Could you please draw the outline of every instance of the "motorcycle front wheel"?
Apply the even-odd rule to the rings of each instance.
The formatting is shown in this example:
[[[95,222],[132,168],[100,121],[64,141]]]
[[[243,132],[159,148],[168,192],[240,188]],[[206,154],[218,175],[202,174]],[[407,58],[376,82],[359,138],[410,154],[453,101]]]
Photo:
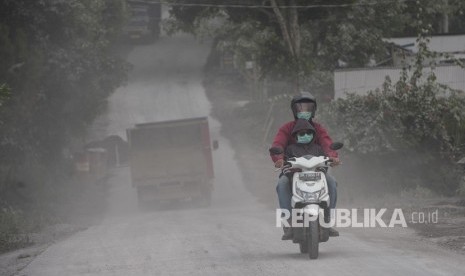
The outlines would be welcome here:
[[[309,258],[312,259],[316,259],[318,258],[319,250],[319,225],[318,218],[317,220],[311,221],[308,230],[308,234],[307,238],[308,244],[308,248]]]

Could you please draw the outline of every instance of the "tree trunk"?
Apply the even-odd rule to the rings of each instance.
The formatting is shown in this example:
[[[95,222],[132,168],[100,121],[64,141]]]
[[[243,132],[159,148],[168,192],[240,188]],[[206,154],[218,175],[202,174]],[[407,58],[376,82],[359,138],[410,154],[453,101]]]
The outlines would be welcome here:
[[[285,5],[278,0],[271,0],[271,5],[281,30],[283,39],[287,47],[290,54],[291,61],[295,66],[292,83],[293,88],[295,92],[299,90],[300,86],[299,76],[301,71],[299,62],[301,50],[301,39],[300,28],[298,20],[298,13],[296,8],[291,8],[281,9],[280,6]],[[296,6],[295,0],[290,0],[288,6]]]

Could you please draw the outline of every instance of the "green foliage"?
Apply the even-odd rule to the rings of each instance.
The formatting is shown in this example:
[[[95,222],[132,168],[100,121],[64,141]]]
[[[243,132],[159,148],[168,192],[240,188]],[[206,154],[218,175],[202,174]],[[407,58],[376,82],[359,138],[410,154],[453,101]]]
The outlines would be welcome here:
[[[334,129],[341,133],[340,137],[346,137],[345,142],[349,150],[364,153],[388,153],[394,151],[400,152],[409,149],[427,147],[437,153],[457,153],[462,149],[453,144],[455,133],[451,131],[456,126],[462,125],[465,121],[465,111],[460,106],[465,106],[465,99],[462,92],[445,90],[442,86],[432,83],[427,83],[416,87],[412,87],[399,83],[393,86],[388,79],[381,91],[371,91],[366,95],[348,94],[346,99],[338,99],[331,103],[325,110],[325,117]]]
[[[431,30],[433,34],[437,34],[444,33],[444,18],[447,13],[449,24],[449,32],[453,34],[460,34],[465,32],[465,18],[464,16],[465,2],[460,0],[424,0],[420,1],[405,1],[404,15],[405,19],[403,27],[393,32],[395,36],[417,36],[419,26],[431,25]]]
[[[330,5],[320,6],[322,1],[277,1],[278,7],[282,7],[281,14],[291,22],[290,13],[296,12],[298,20],[298,29],[293,29],[289,26],[289,30],[295,31],[295,42],[298,53],[291,52],[278,19],[270,5],[270,1],[243,1],[243,5],[257,5],[257,8],[218,6],[222,4],[229,5],[237,5],[238,1],[206,1],[209,7],[182,5],[191,2],[184,0],[171,0],[175,4],[170,12],[172,17],[167,23],[170,32],[185,31],[199,35],[207,33],[221,39],[219,46],[234,52],[240,61],[253,60],[258,64],[262,77],[291,79],[297,74],[301,82],[307,82],[306,77],[316,71],[332,71],[337,65],[338,60],[342,60],[353,66],[365,65],[371,57],[385,54],[384,44],[381,38],[387,36],[400,29],[405,25],[408,17],[403,15],[402,11],[405,7],[404,1],[391,1],[387,2],[379,1],[374,5],[369,1],[332,1]],[[212,23],[211,18],[216,18]],[[294,4],[297,8],[291,8]]]
[[[372,1],[368,0],[334,1],[330,3],[319,1],[290,0],[276,1],[290,31],[292,26],[291,13],[296,12],[298,20],[298,27],[293,38],[299,50],[297,55],[290,50],[278,19],[271,6],[272,1],[264,1],[206,0],[200,5],[187,0],[169,0],[174,4],[170,12],[171,18],[164,23],[169,32],[183,31],[202,36],[208,34],[220,39],[219,48],[233,52],[239,65],[250,60],[256,61],[260,77],[289,82],[293,85],[297,80],[297,86],[308,89],[314,87],[312,75],[322,72],[332,72],[341,61],[352,67],[364,67],[372,58],[383,61],[386,57],[386,46],[381,38],[397,36],[417,35],[419,28],[429,25],[432,33],[437,33],[441,31],[444,14],[448,14],[451,23],[449,28],[456,32],[464,32],[465,21],[463,16],[464,2],[459,0],[391,1]],[[329,87],[332,81],[326,80],[324,87]],[[248,9],[247,6],[256,6]]]
[[[334,101],[322,110],[322,116],[335,136],[344,141],[346,150],[366,161],[363,165],[367,167],[377,163],[378,175],[385,176],[380,185],[394,185],[404,191],[419,191],[425,188],[445,194],[457,194],[459,190],[461,172],[457,170],[455,162],[465,150],[465,95],[463,91],[456,91],[437,83],[434,71],[435,63],[440,54],[428,50],[429,38],[435,27],[429,22],[437,12],[426,4],[425,8],[418,6],[416,10],[409,12],[415,15],[418,50],[414,64],[408,65],[402,71],[400,80],[394,84],[387,78],[381,90],[370,91],[365,95],[348,94],[346,98]],[[434,69],[426,70],[425,65]]]
[[[18,211],[11,208],[2,208],[0,211],[0,252],[3,252],[21,247],[30,243],[30,239],[26,231],[28,230],[26,221],[22,213]]]
[[[376,162],[383,168],[383,173],[389,175],[389,182],[395,181],[404,189],[408,190],[420,185],[424,185],[428,188],[447,194],[455,194],[459,189],[459,183],[460,173],[454,169],[456,160],[465,149],[465,109],[465,95],[463,91],[455,91],[443,85],[436,83],[436,78],[433,70],[425,75],[425,63],[434,68],[437,53],[428,50],[429,35],[432,30],[432,26],[420,27],[417,41],[419,48],[414,64],[403,70],[399,81],[394,85],[387,78],[381,90],[370,91],[365,95],[348,94],[346,98],[333,101],[323,112],[323,116],[331,129],[335,130],[335,135],[344,141],[347,150],[357,155],[369,156],[371,163]]]
[[[18,181],[24,182],[34,198],[63,184],[56,181],[58,174],[62,181],[70,172],[55,164],[64,164],[63,150],[69,142],[82,136],[85,130],[105,104],[106,99],[126,78],[127,66],[125,62],[112,54],[112,45],[125,21],[125,0],[97,0],[93,1],[75,0],[64,1],[58,0],[43,1],[7,0],[0,2],[0,83],[5,83],[0,90],[0,183],[1,199],[6,194],[2,191],[13,189]]]
[[[458,195],[465,197],[465,174],[460,181],[460,183],[458,191]]]
[[[426,83],[417,87],[410,86],[400,82],[393,86],[388,80],[381,91],[371,91],[365,96],[349,94],[346,99],[339,99],[320,109],[328,128],[332,130],[332,135],[342,140],[345,144],[345,148],[354,154],[364,156],[371,162],[380,162],[383,171],[391,170],[392,175],[389,181],[398,183],[404,188],[411,188],[419,183],[408,176],[422,179],[421,183],[429,188],[448,194],[454,193],[458,188],[458,176],[454,170],[456,159],[465,149],[465,140],[463,136],[465,117],[465,98],[463,92],[450,91],[434,83]],[[404,180],[392,181],[400,177],[408,177]],[[458,132],[460,128],[462,133]]]
[[[303,45],[314,45],[313,48],[303,48],[314,51],[309,53],[307,57],[312,59],[315,67],[324,70],[333,70],[337,65],[338,61],[342,61],[351,67],[362,67],[366,65],[372,57],[384,56],[385,52],[385,46],[381,39],[384,37],[390,37],[394,32],[402,29],[408,18],[404,13],[405,5],[404,1],[379,1],[374,5],[369,1],[355,1],[353,6],[330,9],[318,9],[302,26],[302,30],[309,34],[304,36]]]
[[[8,85],[4,84],[1,84],[0,87],[0,108],[4,102],[11,96],[11,90]]]

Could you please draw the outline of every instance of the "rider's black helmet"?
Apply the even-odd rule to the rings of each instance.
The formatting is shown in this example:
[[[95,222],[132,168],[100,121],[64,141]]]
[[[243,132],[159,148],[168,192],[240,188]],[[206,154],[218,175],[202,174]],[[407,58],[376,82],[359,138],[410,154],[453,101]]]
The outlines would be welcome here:
[[[302,103],[309,102],[314,103],[315,106],[313,111],[312,114],[312,118],[314,117],[317,109],[317,105],[316,98],[309,92],[305,91],[301,91],[299,94],[294,96],[291,101],[291,109],[293,113],[294,118],[297,119],[297,105],[298,103]]]

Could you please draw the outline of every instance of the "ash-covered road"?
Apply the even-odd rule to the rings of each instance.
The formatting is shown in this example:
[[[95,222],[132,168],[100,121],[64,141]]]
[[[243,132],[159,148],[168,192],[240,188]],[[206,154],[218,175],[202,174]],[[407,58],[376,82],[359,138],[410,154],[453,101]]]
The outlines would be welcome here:
[[[107,199],[107,214],[103,222],[51,246],[18,274],[32,276],[99,275],[324,275],[465,275],[464,257],[431,246],[419,243],[408,229],[341,230],[341,236],[320,245],[320,259],[310,261],[307,255],[298,253],[298,247],[290,242],[281,242],[282,230],[275,227],[275,211],[260,204],[243,188],[254,183],[243,183],[240,170],[234,160],[234,153],[227,140],[219,135],[220,125],[211,118],[210,125],[213,138],[219,140],[220,147],[214,154],[216,179],[212,206],[207,209],[185,209],[139,212],[137,208],[136,191],[131,187],[128,168],[120,168],[112,172],[112,176],[109,180],[110,193]],[[129,55],[128,60],[135,65],[128,85],[117,90],[110,100],[108,112],[97,121],[93,131],[99,139],[105,134],[118,134],[125,137],[125,129],[136,123],[208,115],[210,107],[202,86],[202,69],[210,48],[210,44],[200,44],[187,36],[177,36],[170,38],[165,38],[152,45],[138,46]],[[270,183],[270,189],[274,189],[274,183]]]

